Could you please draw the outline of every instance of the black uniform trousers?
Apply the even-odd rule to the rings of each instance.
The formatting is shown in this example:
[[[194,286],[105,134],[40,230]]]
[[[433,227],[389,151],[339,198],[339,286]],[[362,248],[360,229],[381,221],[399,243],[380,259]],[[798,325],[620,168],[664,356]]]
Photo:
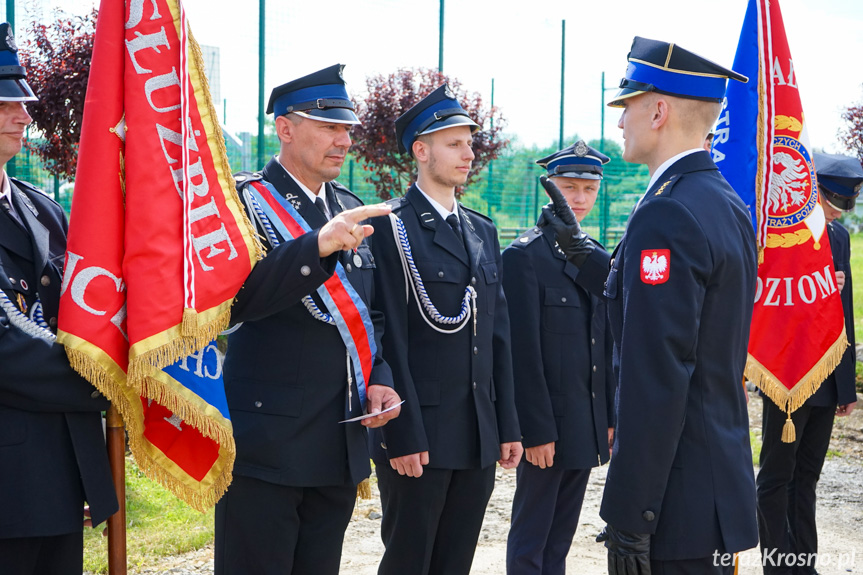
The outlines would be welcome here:
[[[82,553],[83,539],[83,530],[72,533],[54,536],[11,538],[0,538],[0,555],[3,559],[0,571],[4,575],[80,575],[83,570],[83,557]]]
[[[716,558],[710,557],[688,560],[681,560],[663,561],[651,560],[651,575],[734,575],[734,567],[730,557],[728,557],[728,562],[732,564],[728,565],[722,565],[722,555],[717,555]]]
[[[511,529],[508,537],[506,562],[508,575],[537,574],[549,575],[565,573],[566,560],[577,526],[591,469],[564,469],[559,466],[541,469],[523,459],[517,470],[517,488],[513,500]]]
[[[280,485],[245,476],[237,475],[216,510],[215,520],[219,539],[214,560],[214,574],[257,575],[318,575],[338,573],[344,534],[351,517],[356,497],[356,486],[351,482],[338,486],[314,487],[297,487]]]
[[[380,487],[383,514],[381,528],[381,536],[387,550],[379,566],[378,575],[451,574],[469,574],[486,507],[494,487],[495,465],[480,469],[453,470],[424,467],[422,475],[418,478],[400,475],[387,464],[380,464],[375,467]],[[416,531],[422,527],[427,531],[421,536]]]
[[[816,487],[830,441],[835,412],[835,406],[814,406],[806,404],[791,414],[796,430],[796,441],[792,443],[781,443],[781,432],[787,418],[786,414],[769,399],[762,397],[763,405],[761,467],[757,480],[759,534],[762,553],[766,552],[765,574],[807,574],[815,572],[814,565],[790,567],[778,564],[780,554],[794,553],[796,557],[817,553],[817,534],[815,521],[816,501]]]

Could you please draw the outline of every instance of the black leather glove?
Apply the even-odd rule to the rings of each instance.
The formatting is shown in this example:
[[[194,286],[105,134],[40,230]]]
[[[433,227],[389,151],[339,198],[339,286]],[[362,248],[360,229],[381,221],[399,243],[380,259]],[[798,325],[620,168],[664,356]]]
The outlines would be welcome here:
[[[602,532],[596,538],[596,542],[603,542],[608,551],[608,575],[651,575],[650,558],[650,534],[642,534],[619,530],[610,525],[606,525]]]
[[[560,191],[552,181],[544,175],[540,177],[540,181],[552,202],[550,206],[545,206],[537,225],[540,227],[549,226],[554,230],[559,247],[570,262],[579,267],[583,264],[594,248],[594,244],[582,230],[574,214]]]

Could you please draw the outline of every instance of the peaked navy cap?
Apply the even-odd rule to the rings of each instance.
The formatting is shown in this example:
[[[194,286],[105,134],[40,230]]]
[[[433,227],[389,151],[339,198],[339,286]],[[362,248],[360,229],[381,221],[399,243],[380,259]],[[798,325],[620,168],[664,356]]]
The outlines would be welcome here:
[[[813,156],[819,188],[829,203],[838,209],[845,211],[852,210],[855,206],[857,197],[863,186],[863,167],[858,159],[850,156],[815,152]]]
[[[347,124],[360,124],[359,120],[354,111],[354,105],[347,93],[342,73],[344,65],[337,64],[275,87],[271,92],[266,113],[279,116],[294,112],[314,120]]]
[[[564,177],[601,180],[603,172],[603,165],[609,162],[611,159],[594,148],[586,144],[582,139],[563,149],[535,162],[547,170],[549,177]]]
[[[472,133],[480,127],[468,115],[462,107],[447,84],[443,84],[420,101],[399,117],[395,122],[397,143],[401,153],[408,153],[417,136],[434,132],[454,126],[465,125],[470,127]]]
[[[622,107],[621,101],[649,91],[690,99],[721,102],[725,95],[727,80],[731,79],[747,83],[749,78],[695,54],[675,44],[635,36],[628,58],[629,63],[625,75],[620,84],[620,91],[608,105],[612,107]]]
[[[18,50],[10,24],[6,22],[0,24],[0,101],[34,101],[38,100],[25,79],[26,71],[20,64],[18,57]]]

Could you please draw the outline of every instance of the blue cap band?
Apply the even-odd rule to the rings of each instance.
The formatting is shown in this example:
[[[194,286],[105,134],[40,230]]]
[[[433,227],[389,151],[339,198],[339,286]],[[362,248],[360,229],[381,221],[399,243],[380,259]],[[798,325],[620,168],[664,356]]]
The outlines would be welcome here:
[[[677,71],[665,70],[651,66],[630,61],[625,75],[626,79],[653,85],[657,91],[674,95],[687,96],[693,98],[708,98],[720,101],[725,97],[727,78],[697,75],[683,71]]]
[[[341,100],[350,101],[344,84],[330,84],[314,86],[293,91],[285,94],[278,98],[273,104],[273,108],[275,116],[280,116],[288,113],[287,108],[296,105],[320,99]]]
[[[410,151],[413,142],[416,138],[421,127],[430,128],[435,122],[427,122],[434,117],[435,113],[460,107],[457,100],[449,99],[444,99],[435,103],[418,114],[408,125],[405,129],[402,136],[402,143],[405,149]],[[448,113],[446,117],[452,116],[454,114]],[[463,115],[467,117],[466,112],[458,115]]]

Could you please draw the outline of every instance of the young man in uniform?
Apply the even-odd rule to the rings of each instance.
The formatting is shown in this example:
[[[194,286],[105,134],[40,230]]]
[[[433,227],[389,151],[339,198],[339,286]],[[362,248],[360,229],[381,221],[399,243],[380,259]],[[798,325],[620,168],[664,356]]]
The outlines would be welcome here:
[[[361,221],[390,212],[388,206],[367,206],[335,180],[351,144],[350,129],[358,120],[345,88],[339,64],[274,88],[267,111],[273,113],[281,150],[259,173],[237,175],[238,188],[268,253],[249,275],[232,308],[232,322],[243,322],[230,337],[224,368],[225,384],[237,447],[234,481],[216,508],[215,567],[216,574],[337,574],[339,569],[343,537],[354,507],[358,484],[371,473],[364,427],[380,426],[399,413],[397,408],[358,423],[341,421],[398,405],[391,374],[379,353],[383,318],[374,308],[373,260],[366,238],[373,231]]]
[[[404,197],[391,201],[394,217],[375,219],[375,282],[387,326],[384,336],[384,356],[393,371],[394,387],[405,401],[401,415],[382,430],[373,432],[371,440],[383,507],[381,533],[386,549],[379,568],[379,574],[420,575],[431,574],[468,575],[485,511],[494,483],[495,463],[514,469],[521,456],[520,434],[513,397],[509,320],[501,282],[502,268],[496,230],[490,219],[460,205],[455,198],[456,187],[465,183],[473,162],[472,133],[477,127],[444,84],[396,120],[396,134],[401,153],[411,153],[417,162],[418,178]]]
[[[591,468],[608,461],[613,433],[614,382],[611,367],[611,338],[607,325],[605,301],[582,284],[586,276],[559,251],[554,233],[541,216],[537,226],[520,235],[503,253],[505,294],[509,302],[520,302],[509,307],[513,356],[515,395],[525,455],[517,470],[517,485],[512,508],[512,522],[507,544],[507,575],[552,575],[565,573],[566,557],[575,534]],[[565,197],[580,223],[591,212],[599,193],[604,166],[610,158],[580,141],[537,162]]]
[[[624,160],[647,165],[651,178],[646,192],[633,211],[625,235],[612,256],[605,291],[615,348],[614,363],[618,398],[614,448],[600,512],[608,524],[598,540],[606,541],[610,574],[733,573],[731,554],[757,545],[754,484],[745,393],[741,386],[756,285],[757,261],[754,232],[748,209],[718,171],[703,142],[718,117],[728,78],[745,82],[746,78],[673,44],[635,37],[620,92],[609,105],[624,108],[619,123],[624,139]],[[576,266],[595,251],[575,221],[564,222],[560,210],[550,215],[562,250]]]
[[[856,404],[855,373],[856,360],[850,258],[850,239],[848,231],[836,220],[845,212],[853,210],[863,181],[863,168],[856,158],[815,152],[814,158],[821,204],[828,224],[827,228],[845,319],[846,334],[850,344],[837,368],[822,382],[818,390],[790,415],[797,431],[794,443],[785,443],[780,440],[787,415],[768,398],[763,397],[762,446],[757,484],[760,543],[765,557],[795,555],[795,567],[764,562],[764,573],[771,575],[816,575],[817,542],[816,515],[816,487],[828,448],[835,416],[843,417],[851,413]]]
[[[89,503],[90,523],[96,526],[118,510],[104,439],[101,412],[110,406],[107,400],[72,369],[63,347],[54,342],[66,245],[67,220],[61,206],[30,184],[9,177],[3,169],[0,182],[0,471],[0,572],[10,575],[80,575],[83,568],[83,517],[85,501]],[[31,120],[23,102],[38,100],[26,82],[8,22],[0,25],[0,165],[4,166],[20,151],[25,131]]]

